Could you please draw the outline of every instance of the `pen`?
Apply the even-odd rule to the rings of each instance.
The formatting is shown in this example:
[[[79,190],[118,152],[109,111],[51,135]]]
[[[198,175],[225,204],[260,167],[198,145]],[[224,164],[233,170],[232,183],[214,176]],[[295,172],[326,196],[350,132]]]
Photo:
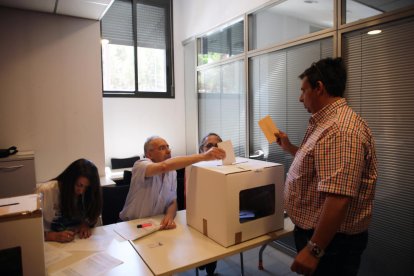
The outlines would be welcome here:
[[[152,223],[144,223],[143,224],[139,224],[138,223],[137,228],[142,228],[152,226]]]
[[[12,203],[8,204],[0,205],[0,207],[10,206],[20,204],[18,203]]]

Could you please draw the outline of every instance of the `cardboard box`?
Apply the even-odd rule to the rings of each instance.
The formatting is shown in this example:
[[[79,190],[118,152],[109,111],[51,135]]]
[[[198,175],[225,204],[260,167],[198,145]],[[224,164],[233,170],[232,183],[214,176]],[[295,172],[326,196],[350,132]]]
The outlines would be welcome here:
[[[284,167],[280,164],[242,158],[237,158],[235,165],[222,166],[220,161],[201,162],[191,166],[188,171],[186,212],[187,218],[187,224],[225,247],[226,247],[284,228],[283,203]]]
[[[40,209],[40,202],[36,194],[22,196],[9,198],[4,198],[0,199],[0,262],[1,272],[5,275],[45,275],[44,238],[42,213]]]

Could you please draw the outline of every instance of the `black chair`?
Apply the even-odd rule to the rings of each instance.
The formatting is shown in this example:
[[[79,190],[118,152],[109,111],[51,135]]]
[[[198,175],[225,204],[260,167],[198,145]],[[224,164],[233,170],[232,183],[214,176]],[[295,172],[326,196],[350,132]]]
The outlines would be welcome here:
[[[128,170],[124,170],[123,174],[123,178],[122,182],[116,184],[119,185],[125,185],[129,186],[131,182],[132,176],[132,172]]]
[[[111,168],[113,169],[128,168],[133,167],[134,163],[138,160],[140,160],[140,157],[138,156],[132,156],[134,157],[124,158],[111,158]]]
[[[177,170],[177,200],[178,210],[182,210],[186,209],[185,202],[185,168]]]
[[[103,198],[102,221],[103,225],[115,223],[119,221],[119,213],[123,208],[129,190],[129,186],[124,185],[120,186],[103,186],[102,189]]]

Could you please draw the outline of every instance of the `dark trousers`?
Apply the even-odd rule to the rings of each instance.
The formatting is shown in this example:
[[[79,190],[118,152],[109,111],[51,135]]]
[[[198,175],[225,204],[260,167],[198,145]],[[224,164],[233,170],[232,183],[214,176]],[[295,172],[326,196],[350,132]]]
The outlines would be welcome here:
[[[198,267],[198,269],[203,270],[205,269],[207,273],[207,275],[213,275],[215,274],[215,270],[217,265],[217,262],[211,262],[213,263],[209,263],[203,266]]]
[[[331,242],[325,250],[325,254],[321,258],[317,268],[313,276],[327,275],[332,276],[330,275],[341,276],[339,275],[348,276],[357,275],[360,264],[361,256],[367,245],[368,239],[368,232],[367,231],[353,235],[348,235],[340,233],[336,234]],[[305,230],[295,226],[294,235],[296,247],[298,252],[306,246],[313,234],[313,230]]]

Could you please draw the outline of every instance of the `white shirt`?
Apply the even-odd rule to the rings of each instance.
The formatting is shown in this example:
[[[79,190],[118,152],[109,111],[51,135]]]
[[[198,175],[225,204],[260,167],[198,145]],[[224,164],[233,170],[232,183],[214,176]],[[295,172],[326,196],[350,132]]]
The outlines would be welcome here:
[[[59,196],[60,194],[57,180],[53,180],[48,182],[40,184],[40,185],[37,189],[37,193],[43,193],[42,204],[43,221],[44,227],[44,231],[51,231],[51,223],[55,218],[60,216],[60,203],[59,205],[60,200]]]
[[[176,193],[177,186],[176,171],[171,171],[164,174],[161,174],[149,177],[145,177],[146,167],[153,162],[148,159],[144,159],[135,162],[132,172],[132,178],[131,183],[124,207],[120,214],[120,218],[125,221],[140,218],[150,217],[155,215],[164,214],[168,206],[177,198]]]

